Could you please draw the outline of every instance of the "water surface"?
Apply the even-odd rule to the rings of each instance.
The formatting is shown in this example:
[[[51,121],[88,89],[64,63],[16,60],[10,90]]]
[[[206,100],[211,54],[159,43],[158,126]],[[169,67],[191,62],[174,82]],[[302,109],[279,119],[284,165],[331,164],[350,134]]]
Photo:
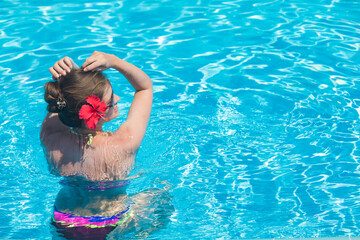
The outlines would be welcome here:
[[[47,69],[62,56],[70,56],[80,65],[94,50],[112,53],[140,67],[154,80],[154,105],[147,133],[140,149],[132,175],[142,174],[128,186],[128,194],[135,194],[154,187],[168,189],[175,209],[167,225],[151,233],[148,239],[210,239],[316,237],[359,236],[360,209],[359,132],[359,83],[360,13],[359,2],[342,0],[304,1],[297,0],[285,1],[249,0],[209,1],[99,1],[95,3],[62,1],[43,2],[11,0],[0,2],[0,77],[0,133],[2,148],[0,166],[0,231],[2,238],[16,238],[51,239],[54,233],[49,223],[54,200],[60,188],[59,179],[49,174],[39,139],[41,122],[46,113],[43,97],[43,84],[50,79]],[[121,99],[120,116],[108,130],[115,130],[125,119],[132,96],[132,89],[125,79],[110,69],[107,74]]]

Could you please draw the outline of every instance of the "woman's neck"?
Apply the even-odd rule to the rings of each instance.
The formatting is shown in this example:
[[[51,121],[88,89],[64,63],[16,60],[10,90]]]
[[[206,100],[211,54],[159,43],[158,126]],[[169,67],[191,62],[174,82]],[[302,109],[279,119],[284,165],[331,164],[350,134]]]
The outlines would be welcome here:
[[[83,126],[79,128],[73,129],[75,130],[79,133],[84,134],[94,134],[101,133],[103,132],[102,127],[103,124],[99,121],[96,125],[96,129],[90,129],[84,126]]]
[[[74,130],[80,134],[84,134],[84,135],[88,134],[92,134],[95,135],[101,133],[103,133],[102,127],[97,127],[97,129],[80,128],[74,128]]]

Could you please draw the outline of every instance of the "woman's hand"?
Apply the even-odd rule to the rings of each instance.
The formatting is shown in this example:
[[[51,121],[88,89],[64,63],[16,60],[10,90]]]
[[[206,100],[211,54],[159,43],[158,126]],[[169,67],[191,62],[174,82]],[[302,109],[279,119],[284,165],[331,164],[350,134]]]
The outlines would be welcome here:
[[[64,76],[72,70],[70,69],[75,69],[79,68],[73,61],[70,57],[65,57],[55,63],[53,67],[49,68],[49,70],[52,75],[52,77],[54,80],[59,79],[60,76]]]
[[[108,54],[101,52],[96,51],[88,58],[87,58],[83,65],[80,67],[82,67],[84,71],[102,71],[107,69],[113,67],[113,62],[115,61],[116,57],[116,56],[109,54]]]

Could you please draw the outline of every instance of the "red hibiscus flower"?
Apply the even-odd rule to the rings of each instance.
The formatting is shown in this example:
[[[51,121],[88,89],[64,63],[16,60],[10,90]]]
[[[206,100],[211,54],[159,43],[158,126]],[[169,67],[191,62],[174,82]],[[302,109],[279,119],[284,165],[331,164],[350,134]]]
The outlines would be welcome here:
[[[79,112],[79,117],[80,119],[84,119],[85,121],[86,126],[90,129],[96,129],[96,125],[100,118],[102,118],[106,115],[104,113],[108,108],[104,101],[100,101],[100,98],[94,95],[92,95],[88,97],[87,96],[86,101],[89,104],[84,104],[81,108]]]

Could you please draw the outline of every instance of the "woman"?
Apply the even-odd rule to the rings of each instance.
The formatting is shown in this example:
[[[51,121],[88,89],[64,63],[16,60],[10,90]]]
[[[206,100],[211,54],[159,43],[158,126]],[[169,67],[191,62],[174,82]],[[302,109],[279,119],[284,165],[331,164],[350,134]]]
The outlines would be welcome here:
[[[150,115],[153,95],[151,79],[141,70],[133,65],[112,55],[101,52],[94,52],[84,63],[80,69],[70,58],[66,57],[57,62],[49,70],[55,81],[45,83],[45,99],[48,104],[48,113],[43,122],[41,130],[41,141],[44,146],[48,163],[52,173],[62,176],[82,178],[86,181],[112,181],[126,178],[133,165],[135,156],[144,136]],[[84,234],[89,233],[94,237],[96,233],[105,234],[113,229],[117,225],[122,224],[131,218],[131,208],[125,203],[126,196],[124,188],[81,186],[75,181],[67,181],[59,193],[55,202],[53,219],[56,226],[60,228],[66,228],[70,237],[80,237]],[[112,120],[119,115],[117,104],[119,98],[114,92],[110,82],[100,71],[113,67],[123,74],[136,91],[126,121],[114,132],[104,132],[102,128],[103,124]]]

